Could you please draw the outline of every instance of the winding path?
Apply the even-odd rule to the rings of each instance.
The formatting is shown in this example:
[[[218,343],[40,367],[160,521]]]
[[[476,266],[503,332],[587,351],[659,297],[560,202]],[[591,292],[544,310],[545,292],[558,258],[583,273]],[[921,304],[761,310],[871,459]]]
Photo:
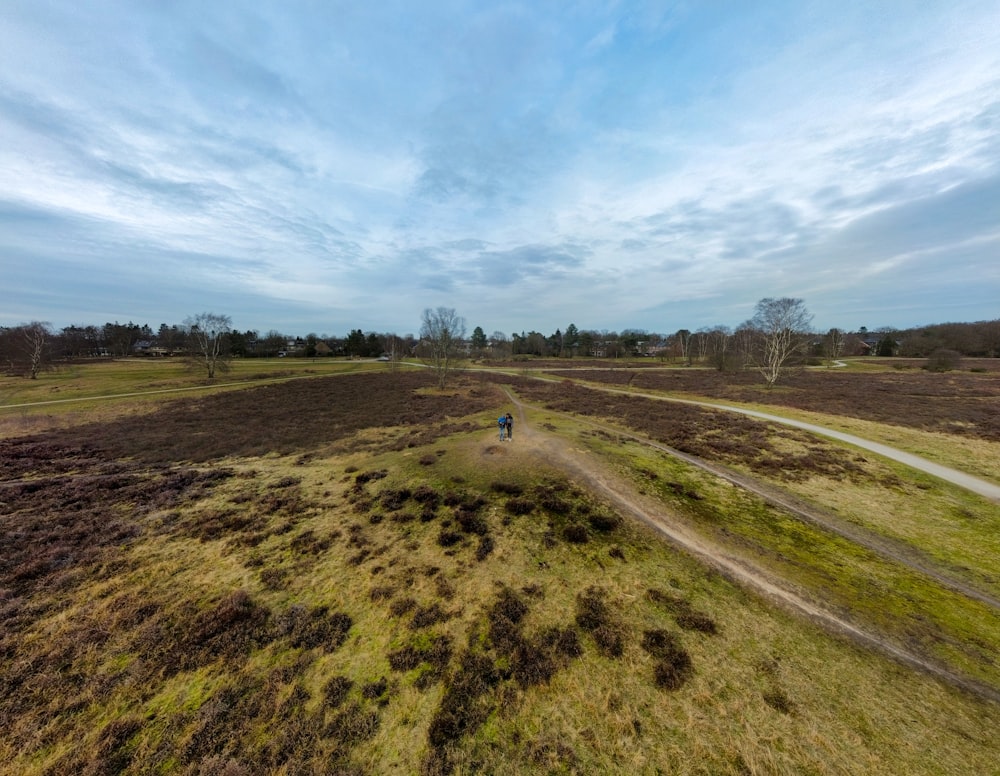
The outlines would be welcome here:
[[[737,413],[763,420],[796,428],[837,440],[874,453],[939,478],[995,502],[1000,504],[1000,486],[958,470],[935,463],[925,458],[879,443],[822,426],[741,407],[697,400],[685,399],[655,394],[588,385],[590,389],[628,396],[637,396],[653,400],[672,402]]]
[[[555,464],[607,498],[622,512],[650,526],[673,543],[738,584],[755,590],[770,600],[802,615],[831,631],[842,635],[861,645],[874,649],[902,663],[992,702],[1000,703],[1000,689],[958,673],[859,626],[788,589],[781,580],[757,566],[749,559],[713,543],[670,515],[662,503],[636,492],[634,485],[617,475],[594,457],[572,447],[571,443],[555,434],[546,434],[529,423],[530,410],[536,408],[522,401],[505,389],[515,407],[518,423],[518,448],[528,454],[539,455],[550,463]],[[941,574],[901,552],[887,553],[895,559],[923,573],[928,573],[939,581],[1000,611],[1000,601],[959,581]],[[609,429],[616,433],[655,447],[708,470],[770,499],[775,495],[769,490],[731,472],[722,472],[719,467],[616,429]],[[817,515],[806,513],[791,503],[780,503],[801,517],[815,523]],[[869,536],[866,545],[884,553],[887,548],[872,546]]]

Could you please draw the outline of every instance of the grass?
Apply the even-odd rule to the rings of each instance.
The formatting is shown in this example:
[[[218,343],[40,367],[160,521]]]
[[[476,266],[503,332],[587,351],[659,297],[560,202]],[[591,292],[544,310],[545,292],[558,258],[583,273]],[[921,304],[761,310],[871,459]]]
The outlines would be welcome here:
[[[396,381],[379,400],[364,374],[283,389],[247,391],[244,408],[221,395],[163,405],[154,416],[165,429],[182,428],[191,414],[249,427],[228,436],[228,449],[213,438],[172,443],[147,423],[124,417],[98,435],[95,425],[10,441],[4,456],[4,479],[36,479],[45,489],[3,486],[5,558],[0,564],[0,601],[6,627],[0,645],[0,773],[571,773],[811,773],[922,774],[989,773],[997,761],[998,708],[840,640],[746,592],[621,516],[577,480],[545,462],[495,443],[492,422],[505,400],[488,382],[470,379],[438,394],[415,378]],[[825,570],[831,561],[804,548],[833,549],[865,572],[878,562],[821,534],[805,533],[699,474],[677,468],[633,444],[580,432],[579,424],[554,413],[531,412],[532,424],[575,437],[669,504],[688,502],[665,482],[699,494],[691,519],[710,520],[696,510],[724,512],[747,540]],[[935,629],[967,645],[987,631],[958,632],[965,614],[936,612]],[[269,451],[248,439],[272,435],[291,402],[303,421]],[[359,418],[354,424],[315,423],[314,395]],[[909,615],[888,595],[885,628],[897,627]],[[59,551],[25,575],[37,545]],[[849,599],[863,573],[853,573],[833,594]],[[155,454],[141,452],[147,439],[165,440]],[[417,423],[396,407],[421,406]],[[455,542],[441,546],[442,530],[456,534]]]
[[[758,498],[647,446],[578,427],[578,443],[595,451],[636,482],[637,489],[661,500],[669,511],[680,514],[693,526],[727,548],[732,555],[747,558],[791,583],[814,600],[826,602],[852,619],[891,636],[899,645],[917,646],[927,654],[993,686],[1000,684],[1000,674],[992,656],[1000,645],[1000,622],[991,606],[958,594],[926,575],[777,509]],[[996,590],[994,554],[1000,510],[978,501],[978,519],[955,520],[949,502],[955,491],[941,486],[922,502],[897,496],[888,505],[910,503],[910,510],[884,511],[885,520],[865,520],[865,526],[880,534],[890,520],[894,525],[891,535],[934,558],[958,578],[964,577],[991,592]],[[850,505],[859,521],[877,498],[874,484],[888,479],[880,475],[864,479],[869,492]],[[817,475],[809,480],[813,493],[838,488],[850,494],[860,489]],[[927,528],[936,508],[940,510],[936,529]]]
[[[89,420],[120,417],[122,413],[137,414],[154,411],[166,395],[184,396],[245,388],[249,385],[327,375],[352,374],[364,371],[387,372],[385,364],[337,359],[237,359],[230,362],[228,371],[220,374],[212,381],[207,380],[203,370],[193,369],[181,360],[131,358],[71,364],[57,365],[34,381],[20,377],[0,376],[0,437],[71,424],[84,417]]]

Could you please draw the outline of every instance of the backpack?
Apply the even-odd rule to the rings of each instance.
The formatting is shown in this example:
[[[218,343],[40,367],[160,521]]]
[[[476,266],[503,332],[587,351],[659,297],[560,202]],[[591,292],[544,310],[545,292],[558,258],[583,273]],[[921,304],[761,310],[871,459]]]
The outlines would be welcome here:
[[[502,416],[498,418],[498,425],[505,425],[506,423],[506,416]]]

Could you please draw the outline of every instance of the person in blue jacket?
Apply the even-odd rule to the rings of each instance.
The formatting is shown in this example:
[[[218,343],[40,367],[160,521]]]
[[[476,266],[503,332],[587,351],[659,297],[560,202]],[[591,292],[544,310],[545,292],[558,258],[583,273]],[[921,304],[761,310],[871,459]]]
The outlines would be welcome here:
[[[499,441],[505,441],[505,434],[507,427],[506,420],[506,416],[503,415],[498,418],[499,436]]]

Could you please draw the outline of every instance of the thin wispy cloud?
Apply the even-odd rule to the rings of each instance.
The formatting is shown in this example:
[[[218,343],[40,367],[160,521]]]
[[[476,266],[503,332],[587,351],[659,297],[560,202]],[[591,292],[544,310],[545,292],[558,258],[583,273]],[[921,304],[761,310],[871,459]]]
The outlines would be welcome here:
[[[34,2],[5,3],[0,40],[0,326],[45,319],[58,326],[119,320],[172,324],[205,309],[232,316],[238,327],[338,334],[354,329],[413,332],[425,307],[449,306],[486,331],[643,328],[658,331],[743,322],[762,296],[804,297],[817,327],[898,326],[1000,317],[1000,8],[993,1],[849,4],[831,2],[738,4],[615,2],[565,7],[473,2],[362,4]]]

